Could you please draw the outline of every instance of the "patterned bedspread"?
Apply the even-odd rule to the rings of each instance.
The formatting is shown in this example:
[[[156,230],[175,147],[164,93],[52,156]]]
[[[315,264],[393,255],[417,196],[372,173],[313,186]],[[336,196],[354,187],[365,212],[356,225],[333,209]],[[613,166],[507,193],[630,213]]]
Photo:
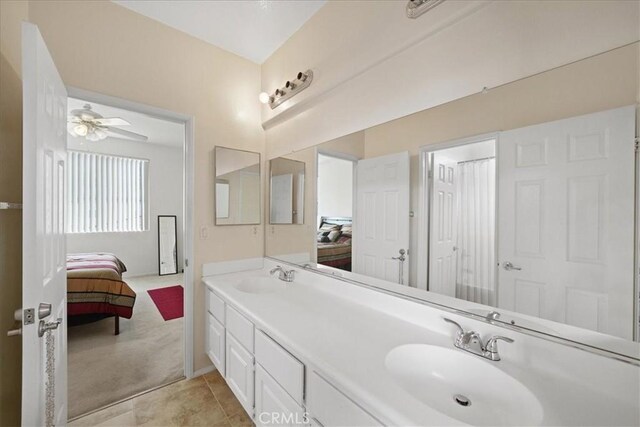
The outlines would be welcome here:
[[[126,318],[131,318],[136,297],[136,293],[122,280],[122,273],[126,271],[126,267],[115,255],[106,253],[85,253],[81,254],[67,254],[67,305],[68,315],[89,314],[99,314],[116,315]]]
[[[343,242],[329,243],[317,243],[317,263],[338,268],[351,267],[352,249],[351,240],[350,238]]]

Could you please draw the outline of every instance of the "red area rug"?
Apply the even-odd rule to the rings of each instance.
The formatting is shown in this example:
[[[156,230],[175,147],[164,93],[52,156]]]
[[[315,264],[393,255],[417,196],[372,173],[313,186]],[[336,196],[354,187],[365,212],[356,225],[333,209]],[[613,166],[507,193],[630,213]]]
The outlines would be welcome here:
[[[148,290],[150,296],[165,321],[183,317],[184,314],[183,309],[183,287],[180,285],[176,285],[168,287]]]

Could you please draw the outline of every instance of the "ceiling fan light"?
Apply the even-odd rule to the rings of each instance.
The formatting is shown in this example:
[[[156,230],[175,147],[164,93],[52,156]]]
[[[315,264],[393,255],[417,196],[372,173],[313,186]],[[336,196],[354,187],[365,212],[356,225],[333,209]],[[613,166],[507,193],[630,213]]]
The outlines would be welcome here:
[[[73,132],[78,136],[87,136],[88,132],[88,126],[84,124],[79,124],[73,127]]]
[[[86,137],[87,140],[94,142],[98,141],[100,139],[98,135],[94,132],[87,134]]]

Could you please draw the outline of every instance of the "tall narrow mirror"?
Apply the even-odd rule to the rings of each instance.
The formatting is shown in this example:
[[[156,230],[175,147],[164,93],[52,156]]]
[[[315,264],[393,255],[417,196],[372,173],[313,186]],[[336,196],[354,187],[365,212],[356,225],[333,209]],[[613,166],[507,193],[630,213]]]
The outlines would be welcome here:
[[[177,217],[174,215],[158,215],[158,243],[159,265],[159,275],[178,274],[177,254]]]
[[[260,154],[258,153],[220,147],[215,147],[215,225],[222,225],[260,224]]]
[[[305,177],[305,163],[301,161],[284,158],[275,158],[270,161],[270,224],[304,224],[304,199]]]

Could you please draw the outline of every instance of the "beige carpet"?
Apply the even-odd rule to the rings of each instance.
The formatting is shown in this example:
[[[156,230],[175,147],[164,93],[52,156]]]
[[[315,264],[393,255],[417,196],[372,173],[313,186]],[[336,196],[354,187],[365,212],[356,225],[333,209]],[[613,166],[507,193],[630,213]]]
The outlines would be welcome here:
[[[183,285],[183,275],[149,276],[124,279],[137,294],[132,319],[120,319],[120,335],[114,336],[114,319],[110,318],[87,324],[68,328],[68,417],[73,418],[104,406],[183,377],[183,318],[165,321],[149,296],[147,290],[178,284]]]

